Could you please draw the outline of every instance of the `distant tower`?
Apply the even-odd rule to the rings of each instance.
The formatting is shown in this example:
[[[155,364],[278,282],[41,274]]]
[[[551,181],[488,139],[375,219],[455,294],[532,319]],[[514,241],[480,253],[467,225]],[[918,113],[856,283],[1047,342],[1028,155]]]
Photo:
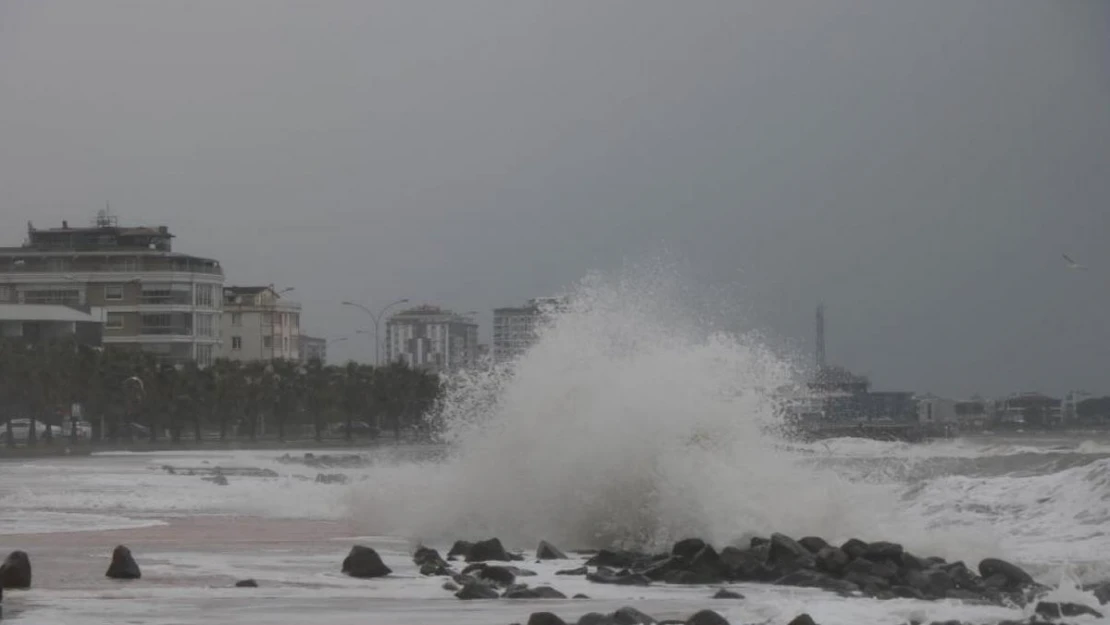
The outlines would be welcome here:
[[[823,304],[819,304],[816,309],[816,364],[818,371],[824,370],[826,366],[825,331],[824,312]]]

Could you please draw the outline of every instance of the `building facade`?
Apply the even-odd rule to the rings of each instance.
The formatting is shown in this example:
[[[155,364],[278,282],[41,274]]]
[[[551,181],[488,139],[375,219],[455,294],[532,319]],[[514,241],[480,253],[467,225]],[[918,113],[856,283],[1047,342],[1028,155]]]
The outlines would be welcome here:
[[[564,309],[567,302],[562,298],[536,298],[528,301],[525,306],[496,308],[493,312],[493,339],[492,354],[495,362],[505,362],[518,358],[534,345],[538,337],[540,327],[550,314]]]
[[[327,339],[320,337],[313,337],[301,334],[300,337],[300,360],[306,363],[313,360],[318,360],[322,363],[327,363]]]
[[[282,298],[282,293],[269,286],[251,286],[245,287],[231,286],[223,289],[223,311],[221,322],[222,349],[221,356],[226,359],[241,361],[270,360],[300,360],[300,320],[301,304]]]
[[[3,339],[20,341],[30,344],[39,344],[57,340],[73,339],[78,344],[93,347],[102,346],[103,330],[103,312],[98,310],[85,311],[63,305],[45,304],[17,304],[5,303],[0,305],[0,335]]]
[[[403,362],[414,368],[422,368],[443,373],[473,364],[476,359],[478,340],[478,324],[469,318],[435,306],[421,306],[396,313],[388,319],[386,325],[385,350],[386,362]]]
[[[49,304],[104,310],[103,343],[107,346],[143,350],[157,355],[161,360],[175,364],[194,361],[203,366],[211,363],[218,353],[223,269],[216,260],[172,252],[172,235],[166,227],[122,227],[105,211],[101,211],[91,227],[70,227],[65,221],[60,228],[36,229],[29,223],[27,239],[21,247],[0,248],[0,303]]]

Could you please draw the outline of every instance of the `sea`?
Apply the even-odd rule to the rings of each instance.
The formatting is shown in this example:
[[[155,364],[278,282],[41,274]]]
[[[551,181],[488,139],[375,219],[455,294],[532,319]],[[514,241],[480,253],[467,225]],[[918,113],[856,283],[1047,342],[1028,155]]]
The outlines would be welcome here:
[[[525,623],[532,612],[551,611],[572,623],[584,614],[631,606],[661,619],[681,619],[709,607],[736,624],[785,624],[804,611],[821,625],[881,625],[952,620],[986,624],[1031,616],[1031,608],[976,605],[957,601],[873,600],[807,589],[731,583],[744,599],[711,599],[717,586],[604,586],[555,572],[580,565],[589,549],[616,547],[666,550],[675,540],[697,536],[720,547],[779,532],[796,537],[896,541],[917,555],[963,560],[973,568],[985,556],[1009,559],[1052,588],[1049,598],[1098,605],[1082,585],[1110,579],[1110,435],[1100,432],[968,436],[919,444],[844,438],[801,444],[777,433],[774,394],[804,376],[792,359],[768,347],[761,334],[723,328],[713,306],[698,305],[682,281],[656,269],[588,278],[576,287],[567,309],[550,319],[533,349],[511,365],[470,370],[452,377],[432,418],[441,439],[428,445],[381,445],[367,449],[189,450],[144,453],[119,452],[0,461],[0,551],[25,550],[33,563],[33,588],[4,592],[2,618],[15,624],[325,624],[404,625]],[[589,599],[460,601],[437,578],[420,576],[410,554],[420,544],[446,551],[454,541],[493,538],[526,556],[518,565],[537,574],[523,580]],[[394,574],[371,580],[350,579],[339,570],[345,554],[357,543],[376,549]],[[142,579],[122,583],[105,577],[112,549],[127,544],[142,569]],[[571,560],[539,562],[532,558],[541,539],[568,551]],[[233,587],[245,578],[257,581],[258,588]]]

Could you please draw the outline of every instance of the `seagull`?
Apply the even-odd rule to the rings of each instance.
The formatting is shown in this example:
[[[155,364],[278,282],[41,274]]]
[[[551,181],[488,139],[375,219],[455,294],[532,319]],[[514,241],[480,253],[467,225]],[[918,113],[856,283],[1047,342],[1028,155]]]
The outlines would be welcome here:
[[[1067,263],[1069,269],[1076,270],[1086,270],[1087,267],[1079,264],[1071,258],[1066,254],[1062,254],[1062,256]]]

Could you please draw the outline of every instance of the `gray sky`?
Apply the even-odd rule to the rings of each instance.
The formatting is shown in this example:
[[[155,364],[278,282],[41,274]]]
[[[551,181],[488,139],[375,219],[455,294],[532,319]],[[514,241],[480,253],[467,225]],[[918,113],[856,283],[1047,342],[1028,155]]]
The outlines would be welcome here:
[[[172,226],[178,250],[221,259],[231,282],[295,286],[307,330],[324,335],[348,334],[367,320],[337,302],[350,297],[376,306],[399,297],[485,311],[482,340],[489,341],[488,309],[556,291],[586,273],[669,250],[700,283],[731,290],[744,312],[744,323],[809,350],[814,302],[822,298],[828,307],[830,359],[872,376],[877,386],[956,394],[1082,388],[1110,393],[1110,65],[1110,5],[1101,1],[966,0],[761,2],[579,1],[96,1],[6,0],[0,4],[0,232],[4,244],[19,244],[28,218],[41,227],[89,220],[107,198],[122,220]],[[370,356],[369,340],[332,345],[336,357]],[[1065,270],[1062,251],[1092,268],[1084,273]]]

